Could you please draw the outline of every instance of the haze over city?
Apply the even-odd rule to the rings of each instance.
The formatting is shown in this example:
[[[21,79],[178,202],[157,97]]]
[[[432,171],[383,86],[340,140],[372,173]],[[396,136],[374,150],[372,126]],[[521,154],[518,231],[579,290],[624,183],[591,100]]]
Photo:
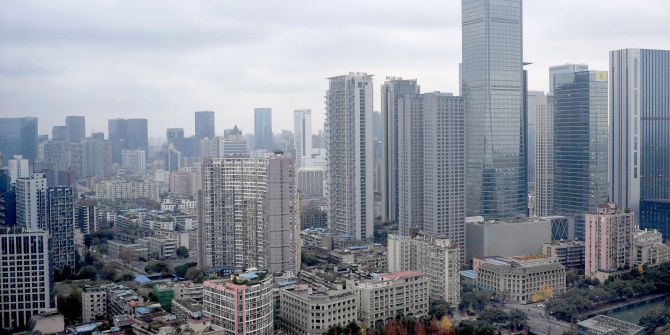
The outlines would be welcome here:
[[[88,131],[106,131],[108,118],[149,118],[149,136],[164,138],[165,127],[184,127],[187,135],[193,133],[192,112],[198,110],[216,110],[216,128],[219,132],[236,124],[246,133],[253,133],[253,107],[273,107],[273,129],[292,129],[292,110],[312,108],[314,129],[323,128],[326,78],[335,74],[359,71],[374,74],[376,89],[388,75],[419,79],[423,92],[438,91],[458,93],[458,64],[461,60],[460,0],[433,0],[410,3],[403,1],[107,1],[12,1],[0,3],[0,114],[4,117],[39,116],[39,133],[47,133],[67,115],[86,115]],[[607,69],[608,51],[626,47],[667,48],[669,2],[664,0],[637,0],[634,6],[627,0],[573,0],[551,1],[532,0],[524,2],[524,60],[533,63],[528,69],[530,90],[547,90],[548,66],[566,63],[588,63],[592,69]],[[374,109],[379,110],[379,90],[375,89]]]

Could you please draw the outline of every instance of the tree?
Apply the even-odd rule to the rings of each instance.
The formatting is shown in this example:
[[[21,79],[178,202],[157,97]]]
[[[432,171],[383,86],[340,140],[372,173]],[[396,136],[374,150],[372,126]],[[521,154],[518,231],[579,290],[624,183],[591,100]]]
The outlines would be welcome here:
[[[189,262],[182,264],[175,267],[174,270],[176,275],[183,278],[186,276],[187,271],[191,268],[196,266],[198,264],[195,262]]]
[[[94,280],[97,278],[98,274],[98,270],[93,266],[88,265],[83,267],[82,267],[77,276],[80,279],[87,279]]]
[[[195,283],[199,283],[203,282],[205,278],[205,274],[203,270],[196,267],[192,267],[191,269],[190,267],[186,273],[185,278],[194,282]]]
[[[471,320],[464,320],[459,323],[459,324],[455,332],[459,335],[473,335],[475,332],[475,322]]]
[[[66,324],[70,324],[77,323],[81,317],[82,313],[81,291],[75,287],[71,287],[68,296],[58,295],[57,298],[57,308],[60,313],[65,317]]]
[[[188,258],[189,256],[189,249],[183,246],[179,246],[181,247],[177,248],[176,253],[177,257],[182,258]]]
[[[170,272],[170,267],[166,262],[160,261],[150,261],[145,267],[145,271],[149,273],[166,273]]]
[[[103,265],[103,266],[99,273],[100,278],[104,280],[114,280],[117,274],[118,269],[118,265],[112,262],[108,262]]]
[[[449,303],[443,300],[438,300],[431,302],[429,312],[430,315],[434,315],[437,319],[442,319],[442,317],[451,313],[451,307]]]

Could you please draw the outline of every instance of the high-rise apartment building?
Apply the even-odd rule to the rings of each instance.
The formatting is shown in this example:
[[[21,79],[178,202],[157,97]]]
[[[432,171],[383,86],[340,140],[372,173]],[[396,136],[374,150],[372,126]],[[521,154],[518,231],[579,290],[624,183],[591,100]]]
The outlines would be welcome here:
[[[305,167],[311,165],[312,145],[312,115],[310,109],[294,110],[294,141],[297,166],[300,167]]]
[[[81,162],[81,169],[80,173],[81,177],[101,177],[110,176],[112,172],[113,143],[105,140],[86,139],[80,142]],[[122,159],[118,162],[122,164]]]
[[[554,160],[554,97],[550,95],[538,94],[529,100],[529,113],[534,113],[534,121],[535,133],[533,149],[534,170],[533,175],[534,190],[533,195],[534,204],[532,206],[534,216],[547,216],[553,214]]]
[[[223,334],[238,335],[248,334],[265,335],[270,335],[274,334],[273,315],[273,285],[272,274],[264,269],[259,271],[250,271],[235,275],[228,279],[209,280],[204,282],[203,303],[203,314],[211,319],[212,324],[221,328]]]
[[[373,178],[372,127],[371,128],[373,97],[372,76],[364,73],[353,73],[329,78],[329,88],[326,94],[326,137],[328,173],[327,182],[327,192],[330,226],[337,233],[356,239],[367,239],[373,237]]]
[[[254,108],[254,126],[255,148],[257,150],[263,150],[270,151],[274,150],[274,145],[272,129],[272,108]]]
[[[0,227],[0,260],[0,273],[11,276],[11,281],[6,279],[0,283],[0,296],[2,300],[0,304],[0,329],[19,329],[28,324],[31,317],[51,308],[51,275],[49,269],[49,244],[47,231],[41,230],[32,230],[21,227]]]
[[[267,160],[233,155],[222,158],[215,158],[204,161],[202,168],[202,188],[199,210],[200,221],[199,264],[216,269],[226,268],[228,269],[243,270],[249,267],[265,267],[264,233],[265,225],[265,198],[267,194]]]
[[[146,170],[146,154],[144,150],[138,149],[124,149],[122,152],[122,167],[130,172],[135,173]]]
[[[67,138],[68,143],[77,143],[86,137],[85,126],[85,116],[66,116],[66,125],[68,136],[68,140]]]
[[[399,155],[402,153],[399,148],[399,143],[400,133],[399,126],[401,118],[405,117],[399,109],[400,100],[404,94],[416,94],[420,93],[420,88],[417,84],[416,79],[407,80],[390,77],[381,87],[381,161],[381,178],[382,206],[382,221],[398,221],[400,216],[399,209],[400,194],[399,193]]]
[[[575,237],[584,238],[584,215],[600,204],[607,201],[608,185],[607,168],[608,122],[607,99],[607,71],[585,71],[581,72],[559,74],[555,77],[554,98],[554,204],[555,214],[575,217]]]
[[[45,214],[45,221],[47,225],[47,230],[49,235],[50,263],[52,270],[57,271],[67,270],[74,271],[76,266],[74,232],[75,227],[74,212],[74,191],[72,187],[58,186],[56,187],[51,187],[46,190],[45,198],[47,202]]]
[[[300,230],[299,223],[295,168],[292,160],[284,156],[283,153],[278,152],[268,158],[267,177],[267,195],[265,199],[265,245],[266,268],[274,273],[279,274],[288,272],[297,273],[300,266],[298,244]]]
[[[215,113],[212,111],[196,111],[195,114],[195,138],[202,139],[209,138],[211,139],[215,137]]]
[[[14,155],[22,155],[25,159],[34,160],[37,158],[38,136],[38,119],[34,117],[24,117],[20,118],[0,118],[0,159],[3,165]]]
[[[43,173],[33,173],[30,177],[18,179],[16,183],[16,214],[17,226],[33,230],[40,229],[47,229],[45,218],[46,205],[45,192],[47,188],[47,181]]]
[[[22,157],[22,155],[15,155],[9,160],[8,165],[8,170],[12,185],[20,178],[28,178],[30,175],[30,169],[29,160]]]
[[[512,218],[525,216],[527,212],[525,124],[524,109],[522,6],[522,0],[462,0],[462,93],[466,102],[466,128],[467,210],[469,216],[480,215],[486,218]]]
[[[609,273],[617,271],[620,267],[631,266],[634,236],[637,230],[634,219],[634,213],[617,208],[616,204],[610,203],[603,203],[598,205],[595,211],[585,215],[585,275],[589,277],[594,277],[603,281],[607,278]]]
[[[622,208],[630,208],[639,220],[641,200],[670,199],[670,121],[670,50],[630,49],[623,49],[610,52],[609,149],[609,163],[610,199]]]

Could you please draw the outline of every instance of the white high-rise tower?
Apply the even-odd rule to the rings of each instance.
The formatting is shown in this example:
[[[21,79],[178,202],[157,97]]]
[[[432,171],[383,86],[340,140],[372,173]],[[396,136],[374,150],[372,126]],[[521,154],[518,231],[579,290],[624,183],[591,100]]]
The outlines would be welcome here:
[[[294,141],[296,156],[296,163],[298,167],[302,167],[309,166],[312,152],[312,117],[310,109],[303,109],[294,111]]]

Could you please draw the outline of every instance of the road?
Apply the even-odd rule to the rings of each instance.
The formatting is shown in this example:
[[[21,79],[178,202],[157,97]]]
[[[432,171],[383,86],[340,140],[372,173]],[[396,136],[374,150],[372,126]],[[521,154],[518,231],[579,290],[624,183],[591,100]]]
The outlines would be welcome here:
[[[561,335],[565,332],[570,330],[570,324],[558,320],[550,316],[546,317],[544,307],[539,307],[535,304],[523,305],[511,304],[507,303],[504,308],[505,310],[518,309],[524,312],[528,315],[528,324],[531,333],[535,334],[544,335],[552,334],[553,335]]]

